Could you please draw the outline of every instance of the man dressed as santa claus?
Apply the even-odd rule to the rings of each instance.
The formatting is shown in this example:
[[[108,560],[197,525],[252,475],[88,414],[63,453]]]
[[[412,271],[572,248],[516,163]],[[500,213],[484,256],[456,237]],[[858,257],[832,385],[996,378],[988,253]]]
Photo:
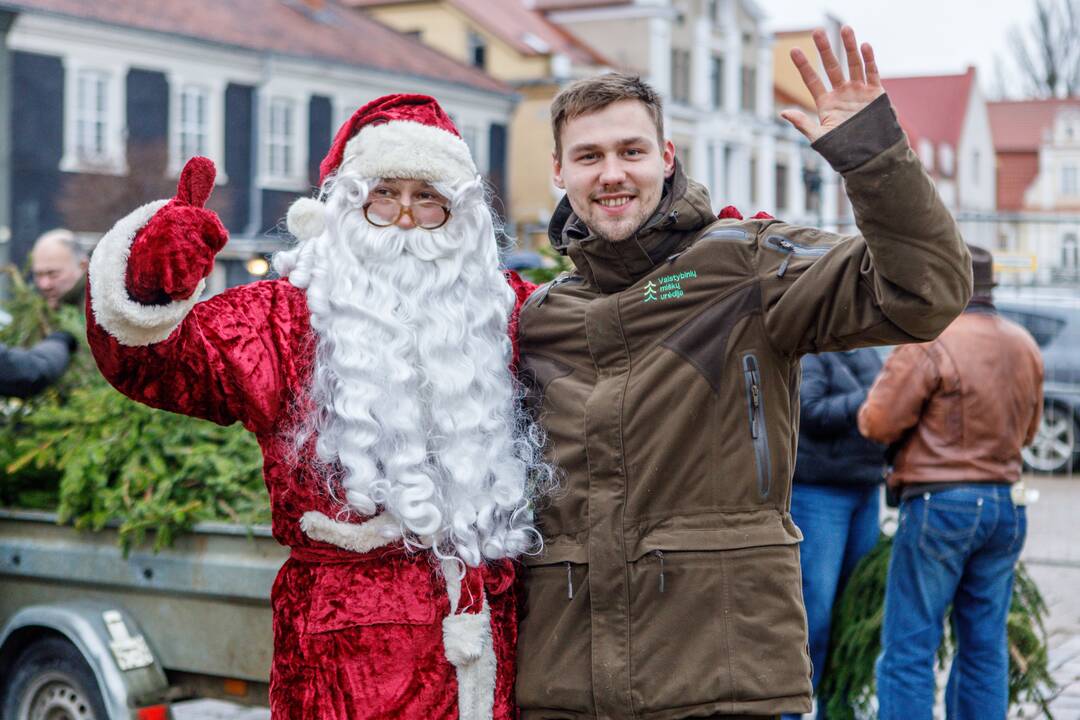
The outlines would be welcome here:
[[[541,456],[542,435],[518,406],[511,370],[513,348],[509,333],[529,284],[500,272],[490,209],[468,149],[447,115],[430,96],[396,95],[377,99],[357,111],[341,128],[321,166],[321,198],[301,200],[289,212],[289,227],[301,243],[274,259],[281,278],[239,286],[201,303],[198,299],[227,234],[216,215],[203,207],[214,183],[214,166],[203,157],[188,162],[173,200],[148,203],[118,222],[102,239],[89,265],[88,340],[102,372],[117,389],[147,405],[227,424],[238,421],[255,434],[263,451],[274,537],[292,550],[273,587],[274,647],[270,700],[274,720],[380,718],[512,718],[516,620],[513,559],[537,545],[530,502],[552,477]]]

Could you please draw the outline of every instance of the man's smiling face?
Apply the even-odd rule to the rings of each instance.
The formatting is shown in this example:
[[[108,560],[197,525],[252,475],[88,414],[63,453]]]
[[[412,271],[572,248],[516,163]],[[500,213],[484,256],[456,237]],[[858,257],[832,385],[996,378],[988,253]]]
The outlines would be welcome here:
[[[627,239],[643,225],[660,203],[664,180],[674,172],[675,149],[670,141],[660,142],[655,124],[645,105],[636,99],[617,101],[595,112],[576,117],[566,122],[561,131],[561,154],[553,157],[555,184],[566,191],[570,204],[576,215],[598,236],[615,242]]]

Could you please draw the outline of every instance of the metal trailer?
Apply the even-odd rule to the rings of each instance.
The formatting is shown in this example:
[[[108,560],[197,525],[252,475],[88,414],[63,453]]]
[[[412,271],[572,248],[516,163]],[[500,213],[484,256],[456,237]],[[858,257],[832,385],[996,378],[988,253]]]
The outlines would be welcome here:
[[[267,526],[246,527],[205,522],[177,539],[173,547],[157,553],[140,548],[123,557],[114,526],[99,532],[82,532],[57,524],[54,513],[0,509],[0,719],[19,720],[41,717],[87,720],[167,720],[172,717],[171,702],[193,697],[222,698],[249,705],[266,706],[272,649],[270,589],[288,551],[273,540]]]

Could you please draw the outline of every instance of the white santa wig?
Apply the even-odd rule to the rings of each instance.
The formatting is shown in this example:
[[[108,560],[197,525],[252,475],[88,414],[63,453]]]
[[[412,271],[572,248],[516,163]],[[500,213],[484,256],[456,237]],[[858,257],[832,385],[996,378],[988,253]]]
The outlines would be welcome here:
[[[383,509],[396,517],[408,545],[431,548],[440,559],[456,558],[470,565],[538,550],[541,538],[534,528],[530,502],[554,486],[552,467],[542,459],[543,433],[524,410],[510,368],[512,346],[506,330],[516,297],[499,268],[493,220],[479,177],[454,184],[432,183],[451,203],[451,220],[440,230],[376,228],[363,219],[362,204],[377,180],[351,171],[348,162],[324,184],[322,207],[306,205],[303,226],[320,234],[274,256],[275,271],[306,291],[313,329],[318,337],[311,391],[314,411],[299,430],[297,447],[314,434],[317,457],[333,489],[340,483],[348,509],[369,517]],[[312,220],[311,211],[325,215]]]

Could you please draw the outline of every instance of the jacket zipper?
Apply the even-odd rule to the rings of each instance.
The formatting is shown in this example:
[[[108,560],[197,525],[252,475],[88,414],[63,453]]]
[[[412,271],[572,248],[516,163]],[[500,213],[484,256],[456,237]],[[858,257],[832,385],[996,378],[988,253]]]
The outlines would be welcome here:
[[[745,231],[733,228],[723,228],[711,231],[703,235],[688,248],[671,255],[665,260],[668,264],[672,263],[698,242],[713,240],[746,240],[747,234]]]
[[[665,593],[664,558],[664,553],[658,549],[652,553],[659,561],[659,567],[660,571],[659,576],[659,593]]]
[[[782,278],[785,274],[792,256],[804,256],[819,257],[825,255],[831,250],[831,246],[810,246],[799,244],[778,235],[769,235],[766,239],[766,245],[775,250],[786,253],[786,255],[777,273],[777,277]]]
[[[525,306],[532,304],[534,298],[536,298],[537,307],[542,306],[550,290],[559,285],[572,281],[581,282],[581,277],[573,275],[565,275],[554,279],[542,286],[531,295],[525,302]]]
[[[768,445],[767,428],[760,372],[757,357],[752,353],[745,354],[742,359],[750,428],[755,454],[759,492],[762,498],[768,497],[771,486],[771,463]]]

